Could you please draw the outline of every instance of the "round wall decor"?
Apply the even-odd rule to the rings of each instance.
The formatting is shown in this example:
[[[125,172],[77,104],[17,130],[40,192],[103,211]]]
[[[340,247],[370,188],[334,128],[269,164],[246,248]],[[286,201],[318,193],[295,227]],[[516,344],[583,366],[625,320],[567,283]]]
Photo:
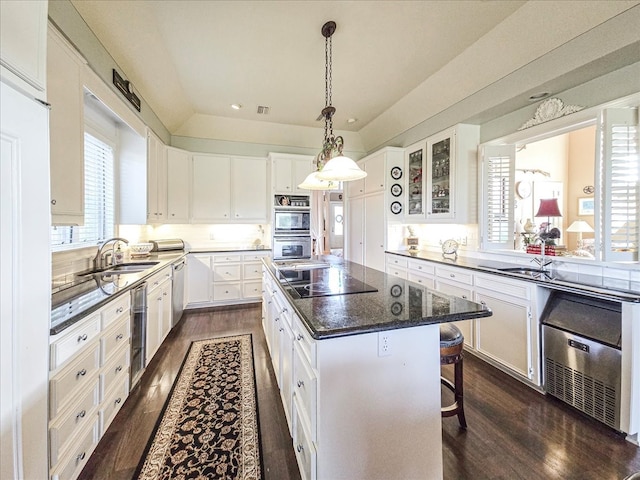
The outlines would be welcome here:
[[[390,206],[391,212],[396,215],[402,212],[402,205],[400,202],[394,201]]]
[[[399,184],[393,184],[390,189],[391,193],[394,197],[399,197],[402,193],[402,186]]]
[[[390,173],[392,178],[395,180],[397,180],[401,178],[402,176],[402,170],[401,168],[396,166],[392,168]]]

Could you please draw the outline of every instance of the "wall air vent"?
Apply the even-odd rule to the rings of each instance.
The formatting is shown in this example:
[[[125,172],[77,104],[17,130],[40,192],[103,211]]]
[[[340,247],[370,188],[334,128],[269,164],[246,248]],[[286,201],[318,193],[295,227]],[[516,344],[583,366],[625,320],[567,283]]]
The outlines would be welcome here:
[[[265,115],[269,114],[270,108],[271,107],[265,106],[258,106],[257,109],[257,114]]]

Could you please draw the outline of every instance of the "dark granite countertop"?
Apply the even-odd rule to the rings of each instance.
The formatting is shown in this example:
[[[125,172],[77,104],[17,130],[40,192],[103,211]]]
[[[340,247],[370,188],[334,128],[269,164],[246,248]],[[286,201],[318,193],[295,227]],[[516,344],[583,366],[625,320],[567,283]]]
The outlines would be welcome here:
[[[435,262],[439,264],[465,268],[486,273],[495,274],[532,282],[549,288],[580,293],[617,301],[640,302],[640,282],[573,272],[565,272],[554,270],[547,272],[504,272],[499,269],[521,267],[527,268],[528,266],[475,258],[456,257],[456,259],[444,258],[437,253],[420,251],[413,253],[406,251],[388,251],[385,253]]]
[[[268,259],[262,260],[271,275],[279,282],[289,301],[306,326],[313,338],[322,339],[448,322],[492,316],[492,312],[480,304],[425,288],[419,285],[358,264],[329,257],[314,257],[314,260],[321,260],[331,263],[329,275],[347,275],[376,289],[375,292],[343,294],[339,295],[302,298],[291,284],[281,279],[278,271]]]
[[[189,253],[221,253],[236,252],[240,253],[251,252],[271,252],[271,248],[263,245],[263,248],[249,247],[244,248],[222,247],[214,247],[192,248],[189,249]]]
[[[178,261],[185,256],[185,251],[154,254],[142,259],[130,261],[126,263],[146,262],[157,261],[157,264],[142,272],[117,275],[78,275],[76,281],[70,286],[53,294],[50,324],[50,335],[56,335],[73,325],[80,320],[121,295],[126,294],[134,287],[140,284],[146,279],[163,268]]]

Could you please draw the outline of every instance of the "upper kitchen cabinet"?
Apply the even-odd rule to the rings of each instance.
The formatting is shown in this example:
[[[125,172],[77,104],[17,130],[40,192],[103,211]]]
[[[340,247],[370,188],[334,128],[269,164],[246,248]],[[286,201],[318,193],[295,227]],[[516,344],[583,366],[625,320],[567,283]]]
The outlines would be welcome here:
[[[346,187],[348,196],[353,197],[360,195],[380,192],[384,191],[385,185],[385,161],[386,155],[385,151],[380,151],[361,159],[358,163],[360,167],[368,174],[365,178],[358,180],[347,182]]]
[[[266,223],[268,219],[267,186],[268,179],[266,158],[248,157],[237,157],[203,154],[194,154],[192,162],[192,223]]]
[[[167,223],[167,148],[161,140],[149,129],[147,129],[147,223]]]
[[[47,50],[47,24],[48,0],[32,0],[30,1],[5,1],[1,2],[0,27],[0,73],[2,77],[29,95],[42,100],[46,100]]]
[[[83,90],[81,76],[85,61],[54,28],[50,27],[48,36],[47,75],[48,100],[51,105],[49,129],[50,141],[51,205],[52,221],[53,225],[84,225],[84,111]]]
[[[477,219],[477,148],[479,140],[479,126],[461,124],[432,136],[423,141],[407,148],[406,163],[408,175],[406,180],[408,205],[406,215],[416,222],[425,220],[431,223],[475,223]]]
[[[272,194],[299,194],[308,195],[309,191],[297,188],[304,181],[307,175],[314,170],[314,156],[274,153],[270,153],[269,158],[272,169]]]
[[[191,170],[190,153],[173,147],[167,147],[167,190],[166,194],[167,200],[167,223],[179,223],[184,224],[189,223],[189,207]]]

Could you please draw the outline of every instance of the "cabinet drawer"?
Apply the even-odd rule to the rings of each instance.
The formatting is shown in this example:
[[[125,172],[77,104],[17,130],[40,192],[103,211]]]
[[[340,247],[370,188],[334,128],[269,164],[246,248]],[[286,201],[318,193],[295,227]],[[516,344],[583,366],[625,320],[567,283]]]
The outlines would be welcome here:
[[[435,265],[424,261],[409,259],[408,262],[408,266],[409,270],[425,274],[431,275],[435,275]]]
[[[480,288],[484,288],[492,291],[522,299],[531,300],[531,285],[525,282],[512,279],[507,279],[498,275],[480,274],[476,274],[476,286]]]
[[[408,274],[408,280],[419,284],[427,288],[433,289],[435,286],[435,282],[434,278],[424,275],[416,273],[410,271]]]
[[[303,422],[300,417],[299,412],[300,409],[296,397],[294,397],[293,406],[293,442],[296,458],[301,476],[302,480],[315,480],[317,473],[317,454],[314,446],[303,426]]]
[[[243,285],[243,298],[260,298],[262,294],[262,281],[257,281],[255,282],[245,282]]]
[[[101,366],[105,365],[110,360],[113,353],[124,344],[129,344],[130,332],[130,320],[127,316],[102,335],[101,340]]]
[[[292,313],[291,318],[292,328],[294,336],[294,343],[298,345],[298,346],[304,354],[311,367],[315,369],[316,363],[316,343],[306,329],[301,323],[301,321],[296,314]]]
[[[85,465],[98,442],[99,438],[99,420],[98,415],[95,415],[94,420],[86,431],[82,431],[79,441],[72,446],[69,452],[54,469],[52,476],[52,480],[70,480],[77,477],[77,475]]]
[[[171,267],[169,267],[164,269],[150,277],[147,281],[148,289],[148,293],[150,292],[162,284],[165,280],[171,279],[172,275],[172,271]]]
[[[253,253],[251,254],[243,254],[242,258],[243,262],[258,262],[261,266],[261,260],[270,256],[269,253]]]
[[[50,381],[50,418],[54,418],[64,406],[67,401],[74,398],[80,388],[88,385],[95,379],[99,368],[100,346],[96,341],[93,346],[84,353],[76,360],[66,367],[54,377]]]
[[[214,266],[214,270],[213,279],[214,283],[216,282],[239,281],[241,278],[241,265],[220,265]]]
[[[64,414],[58,417],[50,426],[50,457],[52,465],[56,464],[60,456],[61,452],[67,448],[81,430],[95,419],[95,410],[98,404],[99,396],[99,383],[97,377],[93,385],[80,395],[80,401],[67,410]]]
[[[241,262],[242,258],[239,254],[237,255],[232,254],[228,255],[217,255],[213,257],[214,264],[223,263],[237,263]]]
[[[213,301],[220,301],[240,299],[241,297],[241,284],[237,283],[233,284],[219,284],[214,284],[213,291]]]
[[[437,277],[440,279],[448,279],[468,285],[473,285],[473,274],[465,270],[436,266],[435,268]]]
[[[120,317],[125,315],[129,316],[130,300],[130,294],[127,293],[122,296],[109,304],[101,310],[102,314],[102,328],[103,330],[109,326],[112,322]]]
[[[388,266],[393,266],[399,268],[404,268],[406,269],[408,265],[408,259],[393,255],[389,255],[387,256],[387,260],[386,262]]]
[[[259,263],[249,263],[243,265],[243,280],[252,279],[258,279],[262,277],[262,265]]]
[[[100,313],[95,313],[86,319],[82,320],[78,326],[54,341],[51,345],[51,362],[50,369],[53,371],[59,368],[69,359],[87,345],[100,334]]]
[[[100,374],[100,398],[102,402],[106,395],[117,382],[122,381],[129,378],[129,348],[123,348],[114,354],[114,359],[107,364],[102,370]]]
[[[293,360],[293,395],[298,398],[299,403],[300,414],[306,425],[311,436],[313,442],[316,438],[316,410],[317,388],[317,380],[314,372],[309,365],[299,348],[294,347]]]
[[[128,396],[129,392],[129,383],[128,378],[122,379],[119,384],[115,385],[113,390],[103,402],[99,413],[100,421],[100,429],[101,435],[104,435],[108,427],[117,413],[121,408]]]
[[[407,271],[403,269],[397,268],[392,267],[394,266],[388,265],[387,266],[387,274],[392,275],[399,278],[406,279],[407,279]]]

